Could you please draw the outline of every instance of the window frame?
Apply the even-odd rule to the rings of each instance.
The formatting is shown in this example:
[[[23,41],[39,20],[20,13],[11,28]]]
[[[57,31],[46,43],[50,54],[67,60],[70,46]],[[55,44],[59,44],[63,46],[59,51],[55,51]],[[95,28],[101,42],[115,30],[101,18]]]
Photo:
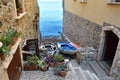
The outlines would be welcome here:
[[[15,18],[18,19],[22,18],[26,13],[25,10],[24,4],[24,0],[17,0],[18,2],[16,4],[16,0],[14,0],[15,10]],[[17,5],[17,4],[20,4],[21,6],[21,10],[22,8],[21,12],[18,12]],[[20,9],[20,8],[19,7],[19,9]]]
[[[120,1],[114,0],[108,0],[108,4],[120,4]]]
[[[87,0],[80,0],[80,3],[87,3]]]

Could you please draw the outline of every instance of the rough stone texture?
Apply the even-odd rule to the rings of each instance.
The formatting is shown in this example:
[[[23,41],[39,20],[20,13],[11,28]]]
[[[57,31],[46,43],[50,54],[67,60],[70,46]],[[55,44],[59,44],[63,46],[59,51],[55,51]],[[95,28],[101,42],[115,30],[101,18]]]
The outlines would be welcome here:
[[[91,61],[95,61],[96,60],[96,56],[97,54],[94,48],[90,47],[86,47],[79,49],[79,53],[76,54],[77,57],[76,58],[78,63],[81,64],[89,63]]]
[[[37,30],[36,30],[38,22],[39,22],[38,17],[39,17],[38,13],[39,14],[37,2],[37,0],[23,0],[24,6],[25,11],[22,13],[20,13],[25,15],[21,16],[21,18],[17,19],[19,18],[16,18],[20,16],[17,16],[16,12],[16,8],[14,7],[16,7],[14,2],[16,1],[14,0],[0,0],[0,22],[2,22],[2,25],[0,27],[0,39],[2,35],[6,32],[7,32],[9,27],[12,27],[17,30],[21,32],[23,34],[19,37],[21,37],[22,41],[27,38],[27,39],[36,38],[37,36]],[[10,80],[8,79],[7,68],[6,70],[4,66],[3,68],[3,63],[0,59],[0,80]],[[3,4],[3,2],[6,2],[6,4]],[[20,46],[22,43],[21,41]],[[21,46],[20,47],[21,49]]]
[[[2,23],[3,24],[0,28],[0,36],[2,36],[4,32],[7,32],[8,27],[11,27],[9,26],[13,27],[22,33],[22,36],[21,36],[23,39],[28,38],[28,39],[30,38],[34,38],[38,37],[35,35],[37,34],[36,31],[37,33],[36,28],[38,26],[32,24],[38,24],[38,23],[35,17],[38,15],[36,14],[39,14],[37,3],[37,0],[24,0],[24,7],[26,14],[19,19],[16,19],[16,13],[14,0],[5,0],[7,4],[8,5],[3,5],[2,1],[0,1],[0,20]]]
[[[54,76],[54,71],[40,72],[42,71],[26,71],[22,72],[22,74],[20,80],[75,80],[73,75],[72,71],[68,71],[66,77],[62,77],[55,75]]]
[[[118,36],[119,40],[120,38],[120,29],[117,28],[117,27],[110,25],[104,24],[108,26],[104,26],[102,29],[101,39],[99,47],[98,55],[97,56],[98,60],[101,60],[103,53],[104,43],[106,34],[104,33],[107,31],[111,31]],[[119,80],[120,76],[119,66],[120,56],[120,43],[119,41],[117,48],[116,47],[116,51],[113,61],[112,66],[110,71],[110,75],[116,78],[117,79],[118,77],[118,80]]]
[[[63,19],[64,17],[63,21],[64,19],[63,27],[64,25],[63,30],[65,35],[73,42],[80,45],[80,46],[84,47],[89,46],[93,46],[93,47],[98,49],[100,39],[100,35],[102,28],[101,26],[91,22],[81,17],[75,15],[67,11],[64,11],[64,15]]]

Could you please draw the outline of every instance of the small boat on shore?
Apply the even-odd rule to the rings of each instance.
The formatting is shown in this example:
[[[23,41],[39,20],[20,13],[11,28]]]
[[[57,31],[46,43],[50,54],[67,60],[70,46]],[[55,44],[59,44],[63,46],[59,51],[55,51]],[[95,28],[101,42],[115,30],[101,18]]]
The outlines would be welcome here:
[[[50,52],[50,54],[54,54],[56,50],[56,48],[55,44],[51,43],[47,43],[42,45],[41,44],[41,49],[45,49],[49,55]]]
[[[77,48],[69,43],[70,42],[58,42],[57,45],[60,52],[66,54],[75,54],[77,52]]]

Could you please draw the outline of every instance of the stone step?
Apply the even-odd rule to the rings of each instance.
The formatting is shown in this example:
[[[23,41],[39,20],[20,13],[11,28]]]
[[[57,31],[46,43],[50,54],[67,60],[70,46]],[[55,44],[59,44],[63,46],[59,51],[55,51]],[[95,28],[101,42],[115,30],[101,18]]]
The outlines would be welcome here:
[[[93,73],[92,73],[88,70],[82,70],[82,68],[80,67],[74,67],[74,71],[75,73],[73,74],[77,75],[77,77],[81,80],[99,80],[99,78]]]
[[[111,77],[106,77],[104,78],[100,78],[100,80],[116,80]]]
[[[93,72],[92,75],[94,79],[95,80],[100,80]]]
[[[80,67],[84,70],[88,70],[92,73],[94,73],[93,69],[92,68],[89,63],[85,64],[80,64]]]
[[[110,70],[110,66],[104,61],[99,61],[98,63],[103,70],[109,75]]]
[[[88,70],[86,70],[82,69],[78,63],[77,64],[76,60],[71,60],[69,64],[69,68],[72,70],[73,74],[77,75],[76,80],[78,79],[81,80],[99,80],[99,78],[93,73]]]
[[[96,61],[92,61],[91,60],[90,65],[93,69],[95,73],[99,78],[103,77],[103,78],[108,76],[104,71],[99,65]]]
[[[80,66],[75,59],[73,59],[69,62],[71,63],[73,67],[80,67]]]
[[[74,73],[76,76],[76,78],[75,80],[79,79],[77,80],[85,80],[84,77],[86,76],[83,75],[83,71],[81,70],[77,67],[78,68],[74,68],[75,73]]]
[[[85,76],[86,76],[87,80],[95,80],[95,79],[91,73],[87,70],[86,70],[84,71],[83,72]]]

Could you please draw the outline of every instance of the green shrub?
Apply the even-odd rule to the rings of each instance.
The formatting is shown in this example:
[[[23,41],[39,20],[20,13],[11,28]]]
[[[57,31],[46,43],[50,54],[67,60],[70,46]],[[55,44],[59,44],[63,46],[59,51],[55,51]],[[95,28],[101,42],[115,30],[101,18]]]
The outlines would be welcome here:
[[[10,50],[11,49],[7,46],[2,46],[0,49],[0,53],[5,55],[8,54],[9,54]]]
[[[38,65],[39,61],[39,58],[35,55],[31,56],[28,56],[27,59],[28,65]]]
[[[60,54],[58,54],[54,56],[54,60],[58,62],[60,62],[64,61],[64,59],[62,55]]]

